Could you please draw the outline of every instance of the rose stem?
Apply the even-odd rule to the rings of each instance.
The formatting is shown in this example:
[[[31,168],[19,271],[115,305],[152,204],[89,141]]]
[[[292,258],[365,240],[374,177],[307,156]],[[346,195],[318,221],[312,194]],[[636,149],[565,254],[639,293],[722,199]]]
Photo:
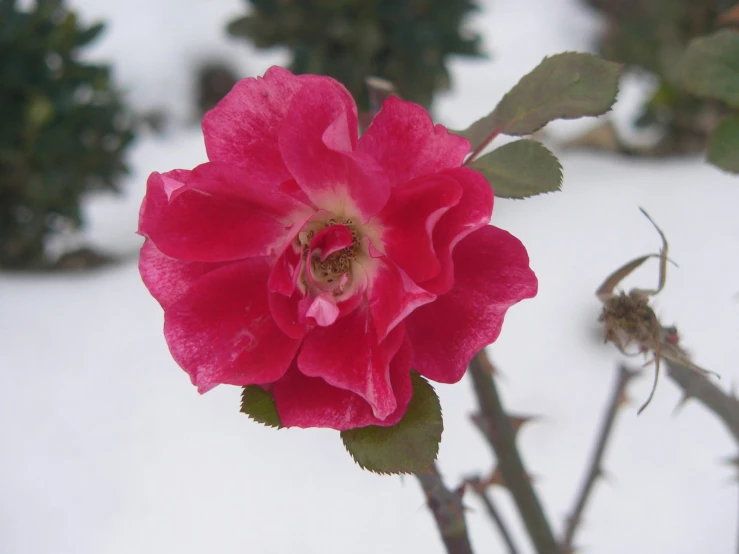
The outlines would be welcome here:
[[[518,550],[506,525],[500,513],[496,507],[485,485],[479,477],[467,480],[473,492],[479,497],[485,507],[488,514],[493,521],[506,545],[509,554],[518,554]]]
[[[476,148],[472,152],[468,157],[464,163],[465,166],[471,164],[490,143],[501,133],[502,129],[496,129]]]
[[[463,489],[458,491],[450,491],[444,484],[435,464],[429,472],[415,474],[425,492],[428,507],[432,512],[448,554],[473,554],[467,531],[462,500]]]
[[[486,426],[489,431],[486,436],[497,458],[500,471],[506,487],[511,492],[520,514],[538,554],[557,554],[560,550],[549,523],[523,464],[515,442],[515,430],[502,405],[493,377],[492,367],[484,351],[480,351],[471,361],[469,369],[480,410],[480,417],[486,421]]]
[[[725,393],[708,378],[689,367],[672,360],[663,358],[668,368],[668,376],[683,390],[683,399],[678,407],[691,398],[695,398],[717,417],[722,421],[735,440],[739,445],[739,400],[732,394]],[[739,467],[739,457],[729,461]],[[736,550],[739,552],[739,545]]]
[[[574,508],[567,521],[562,542],[562,549],[565,553],[573,551],[572,543],[596,480],[603,475],[602,463],[608,441],[612,431],[618,410],[625,403],[625,391],[629,382],[637,373],[622,365],[619,367],[617,379],[603,421],[585,479],[577,496]]]

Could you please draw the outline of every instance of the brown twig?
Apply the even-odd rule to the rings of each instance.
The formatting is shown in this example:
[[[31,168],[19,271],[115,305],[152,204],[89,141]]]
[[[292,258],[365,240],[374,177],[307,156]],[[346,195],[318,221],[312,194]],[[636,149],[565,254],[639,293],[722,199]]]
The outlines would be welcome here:
[[[506,545],[509,554],[518,554],[518,550],[508,529],[500,513],[494,503],[489,493],[486,489],[485,483],[478,477],[467,480],[472,490],[482,502],[488,514],[493,521]]]
[[[454,491],[447,489],[443,482],[435,464],[430,472],[414,474],[421,484],[426,496],[428,506],[434,516],[435,520],[448,554],[473,554],[467,531],[462,500],[464,487]]]
[[[558,554],[560,550],[549,523],[523,464],[515,442],[515,432],[512,422],[504,410],[493,377],[493,369],[484,351],[480,351],[471,361],[469,373],[472,379],[480,410],[480,417],[486,421],[486,436],[498,460],[498,467],[505,485],[512,495],[522,519],[538,554]]]
[[[571,552],[574,537],[582,520],[583,514],[596,480],[603,475],[602,462],[619,407],[624,403],[626,385],[637,373],[622,365],[619,368],[617,380],[599,433],[598,438],[585,479],[579,492],[573,509],[567,521],[561,544],[563,552]]]

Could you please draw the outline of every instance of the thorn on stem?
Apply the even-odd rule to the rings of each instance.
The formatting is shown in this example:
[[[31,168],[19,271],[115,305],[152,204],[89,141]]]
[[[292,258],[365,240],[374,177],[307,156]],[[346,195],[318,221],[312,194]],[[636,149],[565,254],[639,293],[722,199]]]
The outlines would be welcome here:
[[[692,396],[688,391],[684,391],[681,398],[673,410],[672,415],[676,416],[680,413],[682,409],[692,397]]]

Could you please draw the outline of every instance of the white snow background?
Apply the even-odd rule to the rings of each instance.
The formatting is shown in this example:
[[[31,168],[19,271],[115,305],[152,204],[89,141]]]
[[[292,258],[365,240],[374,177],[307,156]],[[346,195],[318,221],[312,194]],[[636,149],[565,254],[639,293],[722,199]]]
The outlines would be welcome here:
[[[85,19],[108,18],[110,27],[91,57],[114,60],[116,75],[138,108],[165,106],[177,119],[166,137],[140,137],[131,154],[132,175],[126,180],[124,198],[100,197],[89,201],[87,237],[95,246],[128,257],[124,264],[82,274],[38,275],[0,274],[0,554],[124,554],[443,553],[443,547],[416,479],[376,476],[356,467],[333,430],[267,430],[239,413],[239,389],[222,386],[201,397],[171,359],[162,335],[162,313],[140,282],[136,265],[138,208],[149,171],[194,166],[206,159],[199,130],[180,124],[190,119],[192,64],[211,55],[229,58],[247,75],[261,74],[270,64],[285,60],[280,52],[263,54],[225,37],[223,26],[246,4],[238,0],[206,0],[191,4],[167,0],[74,0]],[[540,295],[513,308],[491,353],[504,375],[499,383],[507,406],[512,412],[539,415],[544,419],[523,429],[518,441],[553,526],[560,532],[584,473],[620,358],[613,346],[601,344],[595,290],[607,274],[626,261],[659,249],[659,237],[637,208],[643,205],[666,232],[678,269],[670,268],[665,290],[656,298],[656,311],[665,323],[676,322],[697,363],[720,373],[727,391],[739,376],[739,248],[739,181],[705,164],[701,159],[643,160],[588,153],[560,153],[565,172],[564,192],[524,201],[497,200],[492,222],[522,238],[540,280]],[[635,411],[651,387],[651,371],[630,388],[634,402],[621,411],[605,464],[610,480],[598,484],[577,543],[593,554],[721,554],[736,551],[739,499],[735,470],[720,461],[736,454],[736,446],[715,417],[691,401],[675,416],[680,391],[664,377],[650,407],[638,418]],[[599,22],[575,0],[490,0],[470,25],[484,33],[489,60],[453,62],[454,91],[438,100],[436,113],[440,121],[460,128],[491,109],[506,90],[550,53],[591,48]],[[446,423],[438,463],[449,485],[492,467],[489,449],[467,418],[476,404],[467,378],[455,386],[438,386]],[[482,506],[469,495],[467,519],[476,553],[504,551]],[[532,552],[507,492],[498,488],[493,495],[505,512],[523,552]],[[624,126],[643,88],[635,85],[624,89],[615,117]],[[627,281],[626,287],[656,285],[657,263],[650,263]],[[553,131],[564,136],[583,125],[557,124]]]

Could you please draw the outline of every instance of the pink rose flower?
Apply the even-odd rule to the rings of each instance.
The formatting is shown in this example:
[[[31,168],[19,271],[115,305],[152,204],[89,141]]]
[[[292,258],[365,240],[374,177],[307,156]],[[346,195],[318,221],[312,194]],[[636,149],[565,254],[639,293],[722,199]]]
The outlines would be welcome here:
[[[537,281],[522,243],[510,234],[489,224],[493,203],[491,187],[480,173],[461,166],[469,150],[468,141],[435,124],[421,106],[392,97],[388,98],[366,132],[359,138],[356,105],[344,87],[331,78],[309,75],[298,76],[274,66],[261,78],[243,79],[202,121],[208,162],[193,169],[151,174],[140,214],[139,233],[146,238],[139,260],[142,279],[164,310],[164,334],[173,356],[202,394],[219,384],[259,385],[272,393],[283,426],[324,427],[342,430],[371,425],[392,426],[404,416],[412,394],[410,369],[431,380],[444,383],[459,382],[474,353],[497,339],[508,307],[537,293]]]

